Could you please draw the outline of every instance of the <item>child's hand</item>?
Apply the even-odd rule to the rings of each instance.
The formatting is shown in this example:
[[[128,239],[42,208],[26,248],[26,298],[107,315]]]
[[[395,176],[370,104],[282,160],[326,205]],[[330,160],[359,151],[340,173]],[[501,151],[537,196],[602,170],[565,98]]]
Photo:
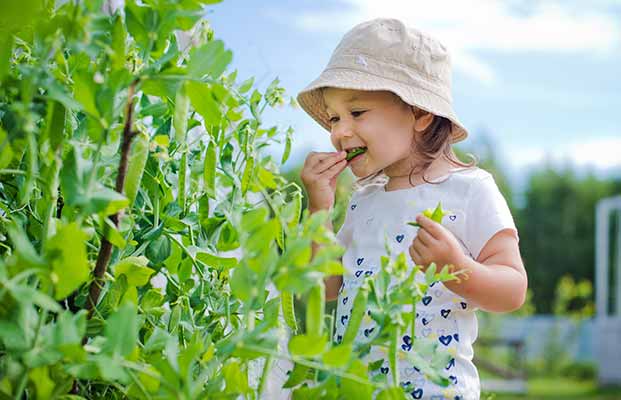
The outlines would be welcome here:
[[[462,265],[465,256],[455,236],[447,229],[440,224],[423,215],[418,215],[416,219],[420,227],[416,237],[412,242],[409,248],[409,252],[412,259],[417,265],[421,265],[424,271],[433,261],[439,268],[449,264],[456,266]],[[450,269],[449,272],[454,272],[454,269]]]
[[[310,152],[306,159],[300,175],[302,181],[308,193],[308,207],[311,212],[318,210],[329,210],[334,206],[337,176],[347,167],[346,154],[345,150],[340,152]]]

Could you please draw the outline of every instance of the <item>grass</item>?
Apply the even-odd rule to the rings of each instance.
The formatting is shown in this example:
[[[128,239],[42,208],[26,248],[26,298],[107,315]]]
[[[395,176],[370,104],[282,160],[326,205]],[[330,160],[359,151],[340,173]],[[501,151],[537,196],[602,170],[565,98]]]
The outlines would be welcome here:
[[[576,400],[621,400],[621,387],[611,388],[598,388],[596,381],[580,381],[562,378],[544,378],[534,379],[528,379],[528,393],[524,395],[496,394],[482,393],[481,400],[524,400],[522,399],[537,400],[567,399]]]

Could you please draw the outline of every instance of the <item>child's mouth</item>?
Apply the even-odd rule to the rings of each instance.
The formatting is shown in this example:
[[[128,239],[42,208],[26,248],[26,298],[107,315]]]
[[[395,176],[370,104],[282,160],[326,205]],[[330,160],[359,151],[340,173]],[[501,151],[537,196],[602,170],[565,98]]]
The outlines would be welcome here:
[[[368,148],[364,147],[356,147],[358,148],[354,148],[348,151],[348,153],[346,156],[346,160],[349,162],[353,160],[353,159],[366,152]]]

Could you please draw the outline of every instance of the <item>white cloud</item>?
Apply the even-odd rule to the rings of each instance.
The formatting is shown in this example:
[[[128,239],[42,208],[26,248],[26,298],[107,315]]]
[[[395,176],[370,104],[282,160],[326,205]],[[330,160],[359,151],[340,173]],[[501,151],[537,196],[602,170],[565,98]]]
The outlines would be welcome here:
[[[507,161],[515,167],[521,167],[536,164],[546,161],[559,162],[570,161],[574,164],[584,167],[589,166],[604,169],[621,167],[621,134],[617,137],[608,137],[590,140],[586,139],[579,142],[571,142],[557,146],[554,150],[547,151],[542,148],[533,147],[529,148],[521,148],[516,151],[512,151]]]
[[[586,52],[606,55],[618,48],[621,38],[621,23],[618,16],[606,12],[607,3],[590,3],[587,9],[584,2],[534,1],[529,3],[497,0],[437,0],[433,2],[418,0],[341,0],[340,4],[328,11],[303,12],[291,20],[300,28],[314,32],[333,32],[341,35],[358,23],[377,17],[395,17],[440,39],[452,52],[454,67],[487,84],[492,84],[497,78],[492,68],[474,54],[476,50],[490,50],[504,52],[527,51],[554,52]]]

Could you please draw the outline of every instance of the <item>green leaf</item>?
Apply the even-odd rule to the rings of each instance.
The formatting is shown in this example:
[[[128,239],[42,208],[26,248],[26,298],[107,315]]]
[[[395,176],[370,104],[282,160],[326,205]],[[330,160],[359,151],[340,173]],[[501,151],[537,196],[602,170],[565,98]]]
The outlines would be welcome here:
[[[257,285],[257,278],[255,273],[251,269],[244,266],[241,266],[234,269],[230,279],[231,293],[242,301],[247,302],[258,296],[259,292]]]
[[[5,168],[10,164],[13,158],[13,153],[9,139],[7,134],[5,130],[0,127],[0,169]]]
[[[158,238],[150,242],[146,250],[146,255],[153,264],[159,264],[163,262],[170,256],[171,252],[171,247],[170,240],[167,236],[163,235]]]
[[[96,105],[96,87],[92,77],[85,71],[79,71],[73,76],[74,84],[74,97],[82,106],[85,112],[98,119],[100,115]]]
[[[210,130],[209,127],[213,125],[219,125],[222,118],[222,113],[220,103],[217,102],[213,95],[212,90],[209,84],[201,82],[189,81],[191,82],[187,82],[187,92],[192,105],[196,111],[203,117],[205,126]]]
[[[238,91],[240,94],[244,94],[245,93],[251,89],[254,83],[254,77],[251,77],[240,84]]]
[[[58,300],[63,299],[77,289],[88,280],[90,273],[90,269],[87,256],[86,247],[87,234],[82,231],[77,223],[74,222],[60,227],[55,235],[46,242],[45,251],[46,258],[51,266],[53,271],[52,280],[55,285],[55,298]]]
[[[353,348],[351,344],[342,344],[331,348],[328,352],[324,353],[322,357],[323,361],[326,365],[338,368],[345,366],[348,362]]]
[[[232,60],[232,52],[224,49],[224,43],[220,40],[214,40],[198,48],[195,48],[190,51],[190,58],[187,70],[188,75],[195,78],[200,78],[207,74],[214,79],[218,79]]]
[[[107,340],[104,349],[109,354],[117,354],[123,356],[129,355],[133,350],[136,344],[138,333],[136,316],[137,316],[136,306],[130,302],[126,302],[114,313],[107,319],[104,331],[105,336]]]
[[[321,354],[325,351],[328,341],[327,336],[315,337],[317,336],[299,335],[291,338],[288,345],[289,350],[291,354],[296,356],[311,357],[317,356]]]
[[[201,253],[197,253],[196,258],[200,261],[213,268],[220,270],[227,270],[234,267],[238,264],[238,260],[233,257],[221,257],[206,253],[202,252]]]
[[[113,65],[112,63],[114,69],[123,69],[126,61],[125,48],[127,32],[126,33],[125,27],[121,18],[120,14],[113,18],[114,20],[112,32],[111,48],[113,52],[112,61],[113,59]]]
[[[360,382],[345,378],[343,378],[341,382],[341,392],[344,398],[353,399],[371,399],[372,395],[373,387],[370,385],[361,384]],[[363,380],[368,380],[367,369],[361,360],[355,360],[347,371],[347,372],[357,376]]]
[[[147,284],[151,276],[155,271],[152,269],[147,267],[149,260],[143,256],[136,257],[132,256],[123,259],[118,262],[112,267],[112,271],[114,272],[115,276],[119,276],[123,274],[126,276],[128,285],[133,286],[143,286]]]
[[[296,363],[293,368],[287,380],[283,385],[283,388],[292,388],[298,385],[307,379],[312,379],[309,373],[312,372],[311,368],[307,366]]]
[[[101,186],[95,193],[93,193],[88,204],[85,208],[85,212],[89,214],[94,213],[100,213],[105,216],[114,214],[128,206],[129,200],[121,194],[113,190],[106,187]]]
[[[242,371],[240,363],[237,361],[232,360],[222,368],[222,373],[224,377],[226,383],[226,387],[224,392],[227,394],[236,394],[240,393],[242,394],[249,393],[250,389],[248,383],[248,377],[246,371]]]
[[[10,61],[12,51],[13,43],[13,36],[3,33],[0,37],[0,81],[3,81],[9,71]]]

